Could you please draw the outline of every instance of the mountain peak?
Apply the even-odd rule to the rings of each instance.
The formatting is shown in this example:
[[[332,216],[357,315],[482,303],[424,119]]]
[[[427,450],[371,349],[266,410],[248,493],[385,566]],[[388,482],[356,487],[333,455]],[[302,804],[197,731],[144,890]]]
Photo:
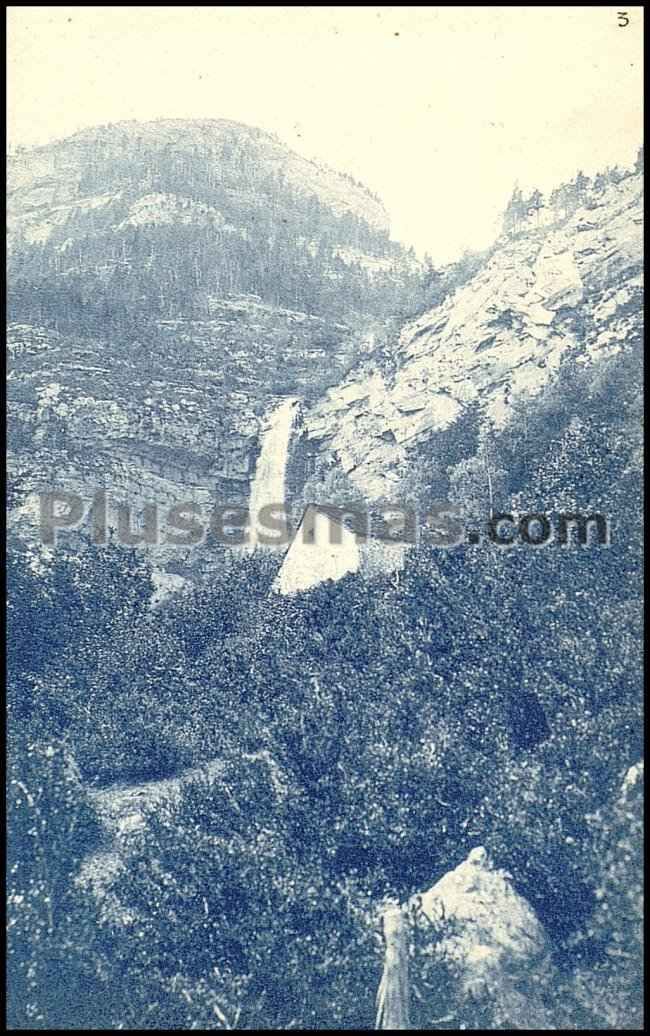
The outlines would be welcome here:
[[[102,165],[103,191],[111,188],[115,170],[108,165],[109,160],[123,167],[127,154],[131,163],[131,184],[146,173],[150,164],[184,155],[212,166],[214,170],[236,163],[245,176],[251,175],[251,167],[255,167],[257,180],[270,175],[281,175],[294,190],[314,196],[337,213],[355,215],[375,230],[388,231],[388,215],[380,200],[350,176],[336,171],[323,163],[299,155],[284,144],[274,133],[227,119],[162,119],[145,122],[131,120],[85,128],[66,138],[10,155],[8,165],[8,188],[10,193],[38,190],[41,186],[61,180],[63,194],[76,182],[79,187],[87,180],[87,173]],[[34,200],[27,196],[27,205]]]

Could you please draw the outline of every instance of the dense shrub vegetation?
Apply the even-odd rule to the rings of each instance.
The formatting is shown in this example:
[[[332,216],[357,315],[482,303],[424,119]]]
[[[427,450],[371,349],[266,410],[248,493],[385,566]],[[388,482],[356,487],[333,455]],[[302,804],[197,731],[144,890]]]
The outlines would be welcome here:
[[[623,775],[641,756],[638,449],[637,354],[615,357],[597,382],[590,372],[563,375],[507,438],[485,433],[448,446],[464,473],[446,472],[468,516],[481,496],[486,462],[503,472],[498,505],[524,511],[599,510],[613,519],[610,546],[417,549],[400,575],[368,583],[352,577],[288,599],[268,593],[279,561],[263,554],[230,559],[210,585],[150,610],[151,578],[145,562],[113,544],[36,559],[18,542],[9,549],[10,721],[16,733],[10,807],[14,832],[10,871],[10,1019],[12,1027],[297,1028],[370,1028],[382,957],[374,922],[381,898],[424,889],[477,845],[485,845],[538,912],[551,937],[564,985],[558,986],[557,1023],[628,1029],[638,1024],[638,863],[640,836],[636,799],[617,805]],[[154,809],[144,831],[130,835],[112,887],[124,915],[99,916],[93,898],[71,881],[95,837],[85,787],[166,776],[211,759],[222,761],[219,776],[187,786],[179,800]],[[435,1019],[463,1009],[432,1002],[420,1022],[436,1029]]]

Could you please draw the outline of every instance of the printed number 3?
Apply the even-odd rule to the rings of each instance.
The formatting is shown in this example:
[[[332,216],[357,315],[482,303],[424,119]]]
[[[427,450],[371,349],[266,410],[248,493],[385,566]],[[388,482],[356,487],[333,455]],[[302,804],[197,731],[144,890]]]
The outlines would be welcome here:
[[[624,27],[628,25],[630,20],[628,13],[623,11],[624,12],[617,12],[618,18],[619,19],[618,23],[619,27]]]

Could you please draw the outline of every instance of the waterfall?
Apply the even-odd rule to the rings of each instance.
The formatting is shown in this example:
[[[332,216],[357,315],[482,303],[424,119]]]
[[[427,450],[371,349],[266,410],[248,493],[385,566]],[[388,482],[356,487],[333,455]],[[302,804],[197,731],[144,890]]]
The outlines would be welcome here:
[[[294,397],[285,400],[270,413],[263,436],[261,450],[257,463],[250,496],[250,534],[249,549],[263,548],[272,549],[271,544],[260,544],[258,540],[259,533],[280,536],[279,532],[261,529],[257,530],[257,516],[262,508],[272,504],[285,506],[285,478],[289,446],[294,425],[297,417],[299,400]],[[286,549],[289,537],[285,536],[280,546]]]

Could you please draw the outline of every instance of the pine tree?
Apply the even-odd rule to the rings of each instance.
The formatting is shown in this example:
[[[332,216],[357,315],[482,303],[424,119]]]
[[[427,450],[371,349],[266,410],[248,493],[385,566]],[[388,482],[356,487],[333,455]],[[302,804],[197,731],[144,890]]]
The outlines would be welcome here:
[[[576,207],[579,207],[585,197],[590,185],[590,180],[581,169],[577,174],[574,183],[575,198],[576,202]]]
[[[544,204],[543,196],[539,189],[535,189],[532,194],[528,202],[528,210],[534,212],[536,219],[537,226],[539,226],[539,214],[541,209],[545,207]]]
[[[580,202],[578,191],[577,177],[576,180],[569,182],[563,186],[563,194],[565,213],[567,217],[572,215],[579,208]]]
[[[643,146],[640,146],[638,150],[637,156],[635,161],[634,170],[637,173],[643,173],[644,169],[644,151]]]
[[[505,211],[503,219],[503,229],[506,234],[512,232],[516,233],[518,228],[525,219],[526,213],[526,207],[521,190],[516,183]]]
[[[431,257],[427,254],[425,255],[424,264],[423,285],[426,291],[427,290],[434,286],[440,280],[440,272],[436,269]]]
[[[565,213],[564,186],[559,186],[552,191],[549,197],[549,204],[555,216],[559,219],[564,217]]]

